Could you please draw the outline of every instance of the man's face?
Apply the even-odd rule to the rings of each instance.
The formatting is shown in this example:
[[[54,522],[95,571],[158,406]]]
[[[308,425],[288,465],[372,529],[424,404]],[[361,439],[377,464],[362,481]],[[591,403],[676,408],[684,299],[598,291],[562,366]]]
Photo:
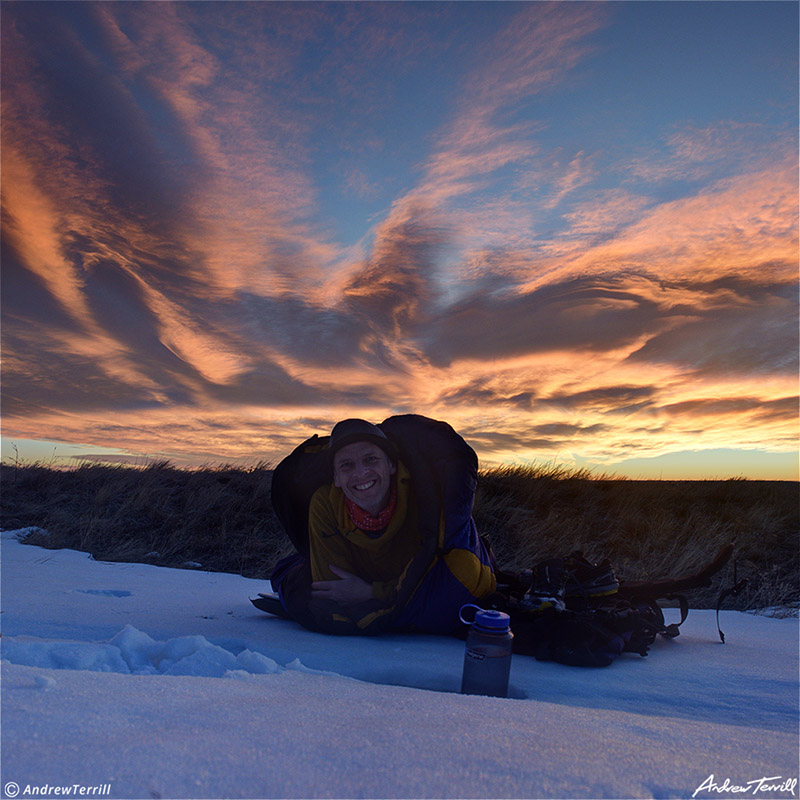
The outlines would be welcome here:
[[[334,485],[342,490],[346,497],[374,517],[384,509],[388,502],[391,488],[391,476],[396,472],[396,468],[383,450],[375,444],[366,441],[352,443],[340,449],[334,456]]]

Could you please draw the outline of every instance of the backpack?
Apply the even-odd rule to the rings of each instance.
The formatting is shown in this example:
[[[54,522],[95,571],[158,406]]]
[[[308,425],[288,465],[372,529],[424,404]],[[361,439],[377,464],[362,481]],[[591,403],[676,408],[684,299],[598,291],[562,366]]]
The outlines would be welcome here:
[[[498,579],[505,582],[498,593],[487,599],[487,606],[509,613],[514,634],[514,652],[573,666],[606,667],[625,652],[646,656],[657,635],[673,638],[679,635],[679,628],[688,616],[688,600],[675,590],[700,586],[726,562],[731,552],[726,548],[712,563],[695,575],[655,582],[618,582],[606,560],[599,566],[587,562],[579,552],[562,559],[551,559],[524,573],[499,573]],[[548,566],[561,576],[561,591],[555,591],[554,602],[535,607],[528,602],[537,571]],[[593,596],[589,583],[581,583],[581,569],[607,574],[612,580],[611,588],[597,596]],[[660,597],[678,601],[681,617],[680,622],[667,625],[658,601]],[[571,591],[563,591],[568,582]]]
[[[613,604],[606,603],[594,608],[556,610],[550,607],[534,614],[514,612],[510,614],[515,637],[514,652],[535,656],[537,660],[552,661],[573,666],[604,667],[626,652],[636,653],[645,657],[658,634],[672,639],[679,634],[678,627],[680,623],[667,626],[660,606],[654,601],[635,605],[620,598]]]

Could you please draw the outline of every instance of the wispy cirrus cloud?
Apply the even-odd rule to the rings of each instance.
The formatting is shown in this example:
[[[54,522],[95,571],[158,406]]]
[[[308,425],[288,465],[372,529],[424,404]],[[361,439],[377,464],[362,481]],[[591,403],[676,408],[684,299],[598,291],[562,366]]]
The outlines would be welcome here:
[[[644,154],[633,154],[627,168],[631,175],[651,183],[673,180],[695,181],[717,177],[731,170],[759,171],[774,165],[775,161],[791,159],[795,149],[793,131],[771,128],[759,121],[720,120],[709,125],[701,126],[689,124],[678,125],[663,134],[661,147],[652,147]]]
[[[529,116],[519,114],[520,106],[542,91],[553,88],[571,68],[591,51],[585,38],[600,28],[608,17],[603,7],[581,4],[570,11],[558,3],[526,4],[476,55],[473,68],[465,78],[454,118],[437,137],[436,146],[425,167],[425,176],[417,191],[438,198],[456,197],[483,187],[481,182],[502,168],[526,163],[537,147],[534,135],[540,124]]]
[[[191,394],[202,395],[206,381],[221,384],[250,369],[252,362],[222,328],[214,329],[200,312],[199,300],[254,283],[247,270],[262,269],[269,256],[265,243],[274,249],[297,250],[294,241],[319,246],[292,221],[299,205],[303,206],[306,178],[295,179],[285,170],[264,170],[264,161],[252,163],[251,118],[231,126],[221,118],[226,108],[205,95],[221,77],[222,65],[199,44],[177,7],[167,5],[150,15],[142,6],[117,7],[98,4],[90,10],[90,24],[112,41],[119,70],[111,73],[58,13],[51,16],[37,40],[26,40],[9,26],[3,55],[15,65],[3,91],[12,113],[4,119],[4,200],[7,238],[27,270],[33,270],[72,319],[75,331],[62,346],[96,358],[107,375],[156,387],[178,381]],[[64,76],[57,68],[61,60],[74,68]],[[56,96],[70,96],[69,106],[55,101]],[[95,342],[94,353],[85,353],[87,340]],[[247,114],[248,106],[239,98],[239,111]],[[234,148],[226,152],[232,127]],[[242,177],[260,175],[248,184]],[[215,94],[228,96],[221,85]]]

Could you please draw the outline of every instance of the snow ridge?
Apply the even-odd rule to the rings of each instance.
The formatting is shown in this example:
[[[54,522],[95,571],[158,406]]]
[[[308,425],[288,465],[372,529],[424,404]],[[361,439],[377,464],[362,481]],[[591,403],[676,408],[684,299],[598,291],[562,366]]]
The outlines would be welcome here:
[[[211,677],[239,677],[243,674],[275,674],[287,669],[310,673],[336,675],[334,672],[310,669],[297,658],[282,668],[274,659],[249,649],[232,652],[200,635],[185,636],[159,641],[131,625],[127,625],[108,642],[99,643],[64,640],[48,640],[27,636],[4,637],[2,647],[2,659],[14,664],[58,670],[81,670],[139,675],[165,675]]]

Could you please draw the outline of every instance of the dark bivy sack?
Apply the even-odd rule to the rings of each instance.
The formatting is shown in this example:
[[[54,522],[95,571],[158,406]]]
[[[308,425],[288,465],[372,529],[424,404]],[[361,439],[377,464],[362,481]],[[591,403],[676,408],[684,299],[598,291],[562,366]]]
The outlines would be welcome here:
[[[447,568],[446,556],[460,549],[477,555],[483,564],[490,564],[490,554],[478,536],[472,516],[478,461],[475,452],[449,424],[418,415],[409,414],[390,417],[377,425],[396,447],[401,461],[409,471],[418,519],[417,524],[423,543],[403,574],[392,609],[378,608],[374,600],[357,609],[352,616],[362,621],[356,625],[348,620],[327,623],[309,611],[311,575],[309,562],[308,513],[312,496],[320,486],[331,483],[333,478],[327,450],[330,437],[314,435],[301,444],[277,466],[273,473],[271,495],[273,509],[297,552],[278,563],[271,579],[273,587],[290,616],[308,628],[327,632],[371,634],[407,624],[410,629],[427,629],[433,632],[453,632],[458,625],[457,612],[453,615],[451,606],[462,598],[464,603],[474,600]],[[436,577],[438,602],[444,597],[448,602],[431,604],[422,611],[432,577]]]

